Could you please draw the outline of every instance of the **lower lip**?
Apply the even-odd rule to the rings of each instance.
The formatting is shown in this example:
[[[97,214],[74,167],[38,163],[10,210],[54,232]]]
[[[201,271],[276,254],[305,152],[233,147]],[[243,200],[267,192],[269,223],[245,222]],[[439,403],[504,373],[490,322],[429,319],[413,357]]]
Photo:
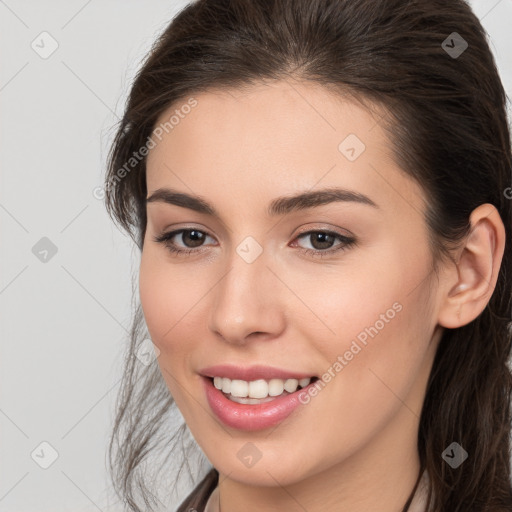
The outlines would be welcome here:
[[[303,405],[299,400],[299,393],[308,392],[308,388],[316,383],[312,382],[304,388],[299,389],[293,393],[276,398],[269,402],[253,405],[234,402],[225,397],[221,390],[216,389],[211,379],[203,376],[203,381],[206,393],[207,400],[212,410],[221,421],[229,427],[241,430],[259,430],[274,426],[278,424],[290,415],[298,406]]]

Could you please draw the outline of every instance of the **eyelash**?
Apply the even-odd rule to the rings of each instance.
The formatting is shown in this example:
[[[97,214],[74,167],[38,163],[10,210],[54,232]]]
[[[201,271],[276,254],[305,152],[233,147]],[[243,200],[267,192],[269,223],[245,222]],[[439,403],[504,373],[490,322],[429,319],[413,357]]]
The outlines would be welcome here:
[[[324,230],[312,230],[300,234],[300,235],[295,238],[302,238],[317,233],[321,233],[327,235],[331,235],[339,239],[342,243],[338,244],[334,249],[321,250],[313,249],[301,249],[304,254],[320,258],[332,255],[334,253],[346,250],[353,246],[357,241],[353,238],[347,237],[336,232]],[[163,243],[170,252],[179,256],[184,256],[193,253],[199,253],[203,251],[204,246],[197,249],[192,248],[182,249],[178,249],[170,240],[175,236],[182,233],[195,231],[210,236],[209,234],[204,231],[193,228],[187,228],[173,231],[156,236],[152,240],[158,243]]]

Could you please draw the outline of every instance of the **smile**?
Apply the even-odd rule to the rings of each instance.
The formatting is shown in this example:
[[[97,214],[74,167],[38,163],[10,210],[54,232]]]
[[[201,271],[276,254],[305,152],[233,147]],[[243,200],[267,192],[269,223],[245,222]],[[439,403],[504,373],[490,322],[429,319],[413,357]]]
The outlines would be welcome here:
[[[226,397],[231,400],[238,403],[254,405],[274,400],[278,396],[285,396],[296,391],[300,387],[301,389],[305,387],[310,383],[312,378],[292,379],[273,379],[267,380],[261,379],[250,381],[235,379],[233,380],[226,377],[214,376],[213,383],[216,389],[221,390]]]
[[[292,414],[295,410],[304,405],[299,398],[299,393],[308,393],[309,387],[314,386],[318,378],[313,377],[305,387],[301,387],[299,383],[283,383],[283,392],[276,396],[266,396],[266,398],[237,397],[224,392],[214,385],[214,378],[202,376],[203,386],[207,401],[212,412],[224,425],[238,430],[251,431],[260,430],[275,426]],[[243,383],[238,385],[235,380],[227,379],[231,384],[235,382],[235,393],[238,386],[242,388],[254,381],[238,381]],[[268,383],[264,381],[269,390],[275,386],[276,391],[282,386],[271,382],[275,380],[283,379],[271,379]],[[264,385],[257,380],[256,389],[260,389],[263,395]],[[292,390],[292,384],[296,390],[292,392],[286,391],[285,384]],[[224,385],[224,377],[221,384]],[[306,384],[305,379],[302,384]]]

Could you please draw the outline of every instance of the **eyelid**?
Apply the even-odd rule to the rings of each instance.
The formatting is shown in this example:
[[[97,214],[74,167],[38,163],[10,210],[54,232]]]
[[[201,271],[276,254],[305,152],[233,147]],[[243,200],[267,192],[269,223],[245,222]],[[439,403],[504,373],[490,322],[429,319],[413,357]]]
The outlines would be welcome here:
[[[355,235],[347,229],[336,227],[328,227],[324,224],[315,225],[317,224],[312,223],[300,229],[300,231],[294,236],[296,237],[306,233],[312,232],[326,232],[334,234],[348,238],[355,238]]]

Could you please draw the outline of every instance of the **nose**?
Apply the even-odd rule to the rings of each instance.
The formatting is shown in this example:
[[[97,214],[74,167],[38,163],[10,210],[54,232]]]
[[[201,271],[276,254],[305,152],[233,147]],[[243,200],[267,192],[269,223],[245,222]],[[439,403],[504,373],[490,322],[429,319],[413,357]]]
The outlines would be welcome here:
[[[213,302],[209,322],[209,329],[224,341],[233,344],[245,344],[251,339],[272,339],[279,336],[285,327],[285,307],[280,299],[281,295],[279,285],[283,286],[267,266],[269,262],[264,252],[254,261],[249,263],[234,252],[224,276],[212,291]]]

